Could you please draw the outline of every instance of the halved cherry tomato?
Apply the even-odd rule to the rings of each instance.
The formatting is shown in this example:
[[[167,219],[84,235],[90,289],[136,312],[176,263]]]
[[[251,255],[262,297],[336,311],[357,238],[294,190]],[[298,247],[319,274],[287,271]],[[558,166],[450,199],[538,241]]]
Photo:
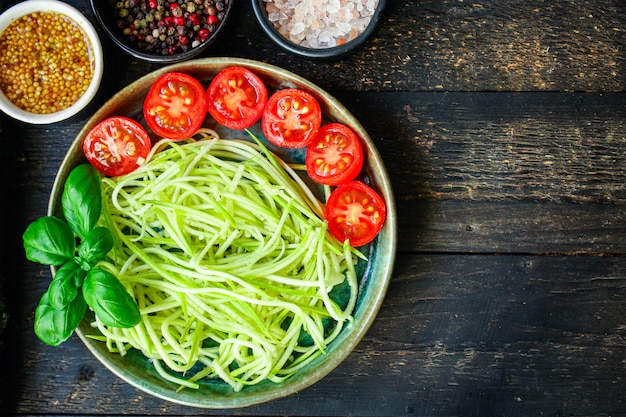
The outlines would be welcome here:
[[[200,128],[206,116],[206,105],[204,89],[198,80],[187,74],[176,72],[170,72],[163,75],[156,80],[149,91],[144,102],[143,113],[149,128],[157,135],[169,139],[178,140],[190,137]]]
[[[325,213],[330,233],[341,242],[348,240],[351,246],[356,247],[364,245],[372,241],[380,231],[386,218],[386,208],[384,200],[370,187],[359,181],[352,181],[341,185],[332,191],[327,202]]]
[[[331,123],[321,127],[315,139],[307,146],[306,157],[306,169],[310,178],[319,183],[330,185],[338,185],[355,179],[360,172],[363,165],[364,156],[360,140],[354,131],[344,124],[338,123]]]
[[[207,110],[216,121],[222,125],[229,128],[239,130],[250,127],[260,119],[267,103],[268,95],[266,86],[258,76],[246,68],[237,66],[231,66],[220,71],[212,80],[206,92],[207,104]]]
[[[131,119],[121,116],[115,116],[104,120],[95,126],[87,135],[83,143],[83,150],[87,159],[94,167],[107,176],[117,176],[126,174],[133,171],[145,162],[151,148],[151,143],[149,135],[142,125]]]
[[[282,89],[273,94],[268,101],[262,120],[262,131],[269,141],[278,146],[290,148],[299,148],[307,146],[315,137],[320,127],[322,116],[319,104],[315,98],[308,92],[298,89]]]

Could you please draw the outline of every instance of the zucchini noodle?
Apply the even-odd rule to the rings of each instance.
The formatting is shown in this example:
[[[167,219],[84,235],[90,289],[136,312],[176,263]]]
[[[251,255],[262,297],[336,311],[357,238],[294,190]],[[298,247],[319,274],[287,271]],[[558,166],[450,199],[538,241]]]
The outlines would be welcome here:
[[[134,172],[121,177],[103,178],[103,208],[100,222],[112,231],[116,245],[101,266],[116,275],[138,304],[143,320],[132,329],[109,327],[95,319],[94,324],[101,332],[109,350],[123,355],[133,347],[150,359],[160,376],[183,387],[197,388],[202,378],[222,379],[235,390],[267,380],[277,382],[284,380],[325,352],[328,345],[352,319],[358,288],[355,264],[362,255],[348,245],[339,243],[326,231],[322,205],[293,169],[258,143],[220,139],[214,131],[201,130],[194,141],[158,143],[148,162]],[[334,289],[344,297],[334,296]]]

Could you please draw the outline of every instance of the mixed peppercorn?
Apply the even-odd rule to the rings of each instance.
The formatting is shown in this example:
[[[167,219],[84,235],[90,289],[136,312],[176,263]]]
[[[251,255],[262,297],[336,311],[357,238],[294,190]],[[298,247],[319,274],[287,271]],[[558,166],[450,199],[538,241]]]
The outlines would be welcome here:
[[[163,55],[172,55],[191,50],[205,42],[221,23],[224,17],[230,0],[123,0],[115,2],[115,17],[117,25],[129,42],[142,51],[150,54]]]

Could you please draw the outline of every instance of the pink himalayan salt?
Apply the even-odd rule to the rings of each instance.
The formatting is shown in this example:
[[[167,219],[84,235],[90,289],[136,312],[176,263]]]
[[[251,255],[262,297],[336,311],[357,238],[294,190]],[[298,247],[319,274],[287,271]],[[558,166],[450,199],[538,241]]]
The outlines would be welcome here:
[[[264,0],[266,4],[266,10],[269,19],[283,37],[300,46],[318,49],[341,45],[354,39],[365,30],[372,18],[378,4],[378,0]]]

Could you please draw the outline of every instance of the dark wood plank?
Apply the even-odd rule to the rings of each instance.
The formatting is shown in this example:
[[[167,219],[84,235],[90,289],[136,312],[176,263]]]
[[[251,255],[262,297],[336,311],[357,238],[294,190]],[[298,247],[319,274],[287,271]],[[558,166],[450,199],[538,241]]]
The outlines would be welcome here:
[[[624,253],[626,186],[626,128],[626,98],[623,94],[483,93],[377,93],[344,94],[337,95],[364,125],[378,148],[386,165],[395,191],[400,229],[400,248],[405,251],[555,253]],[[48,127],[28,126],[6,119],[3,136],[21,139],[2,142],[8,175],[8,192],[13,197],[7,213],[15,220],[6,226],[10,242],[18,242],[27,223],[44,214],[54,176],[69,145],[80,129],[84,119],[79,117],[52,130]]]
[[[280,49],[262,32],[252,11],[250,1],[236,1],[234,14],[227,25],[225,35],[201,56],[235,56],[260,60],[289,69],[328,89],[332,88],[353,91],[624,91],[625,78],[623,74],[626,56],[626,6],[620,0],[598,0],[586,2],[530,0],[498,1],[485,0],[468,2],[461,0],[389,0],[384,20],[372,38],[352,55],[341,60],[315,61],[295,56]],[[136,64],[130,65],[123,71],[107,71],[105,84],[126,85],[149,70],[159,68],[156,64]],[[101,32],[109,69],[115,68],[115,62],[128,62],[128,58],[115,48],[111,41]],[[67,0],[84,11],[95,23],[87,2]],[[0,10],[18,0],[9,0]]]
[[[478,200],[491,199],[527,199],[539,201],[571,202],[626,203],[626,156],[623,150],[625,144],[626,99],[623,94],[483,93],[384,93],[358,94],[336,92],[342,101],[366,127],[384,158],[395,186],[413,198],[460,199]]]
[[[523,200],[506,201],[444,201],[433,199],[420,199],[411,201],[401,201],[396,205],[400,216],[399,251],[406,252],[424,251],[439,253],[512,253],[568,254],[572,255],[585,254],[607,255],[625,253],[626,215],[623,205],[560,203]]]
[[[416,250],[465,252],[624,253],[626,186],[626,139],[624,124],[626,117],[626,99],[623,94],[415,93],[366,93],[358,95],[338,93],[342,100],[363,123],[382,154],[394,186],[400,222],[399,248],[406,251]]]
[[[411,1],[392,2],[389,19],[379,37],[374,40],[370,57],[377,60],[380,53],[395,57],[393,64],[386,73],[402,89],[487,90],[624,91],[624,77],[620,75],[624,60],[624,3],[618,1],[592,2],[542,1],[453,1],[420,1],[418,7]],[[404,84],[400,79],[403,73],[406,78]]]
[[[242,9],[238,19],[232,22],[230,38],[207,54],[214,56],[235,54],[276,64],[306,75],[315,82],[326,88],[334,87],[351,91],[585,91],[623,91],[625,84],[623,73],[626,54],[626,5],[618,0],[604,0],[588,2],[520,0],[511,1],[415,0],[389,0],[385,19],[377,32],[360,50],[340,63],[325,63],[296,58],[279,50],[261,33],[249,9]]]
[[[544,415],[619,415],[624,406],[620,399],[626,385],[623,375],[623,358],[626,353],[623,308],[626,298],[626,257],[568,256],[400,255],[392,282],[377,320],[364,339],[347,361],[319,383],[291,397],[271,403],[228,412],[234,415],[440,415],[444,416],[533,415],[540,409]],[[21,415],[39,414],[118,415],[120,410],[132,410],[132,414],[223,415],[223,410],[198,410],[168,403],[151,397],[125,384],[96,362],[75,337],[58,349],[42,346],[25,327],[19,334],[24,343],[21,360],[13,363],[13,389],[19,391],[19,404],[12,405],[12,412]]]
[[[320,84],[349,90],[422,91],[426,90],[467,91],[624,91],[623,71],[626,43],[625,3],[616,0],[585,2],[553,1],[490,1],[434,0],[430,1],[390,0],[385,20],[374,37],[342,65],[328,66],[295,60],[283,54],[273,55],[271,46],[244,31],[243,36],[250,48],[244,52],[246,56],[277,63],[302,73],[313,73],[312,77]]]
[[[346,362],[321,382],[287,399],[242,410],[198,410],[166,403],[132,388],[101,367],[76,337],[57,349],[38,343],[32,331],[33,310],[50,277],[47,269],[25,261],[20,236],[29,221],[44,214],[54,175],[67,148],[87,118],[115,92],[159,65],[136,62],[119,52],[102,32],[108,69],[97,97],[87,109],[63,124],[33,127],[0,117],[2,167],[6,170],[6,210],[3,285],[10,316],[0,360],[0,414],[25,416],[86,415],[374,415],[507,416],[621,415],[625,414],[623,364],[626,336],[623,315],[626,293],[626,136],[625,132],[626,4],[621,0],[569,1],[538,1],[388,0],[386,19],[372,38],[356,54],[339,61],[312,61],[284,53],[261,32],[248,1],[236,1],[236,11],[225,36],[203,56],[235,56],[260,60],[292,70],[335,94],[366,127],[383,157],[394,187],[399,221],[399,253],[393,279],[382,309],[370,332]],[[87,1],[67,0],[93,18]],[[1,3],[1,10],[18,0]]]

